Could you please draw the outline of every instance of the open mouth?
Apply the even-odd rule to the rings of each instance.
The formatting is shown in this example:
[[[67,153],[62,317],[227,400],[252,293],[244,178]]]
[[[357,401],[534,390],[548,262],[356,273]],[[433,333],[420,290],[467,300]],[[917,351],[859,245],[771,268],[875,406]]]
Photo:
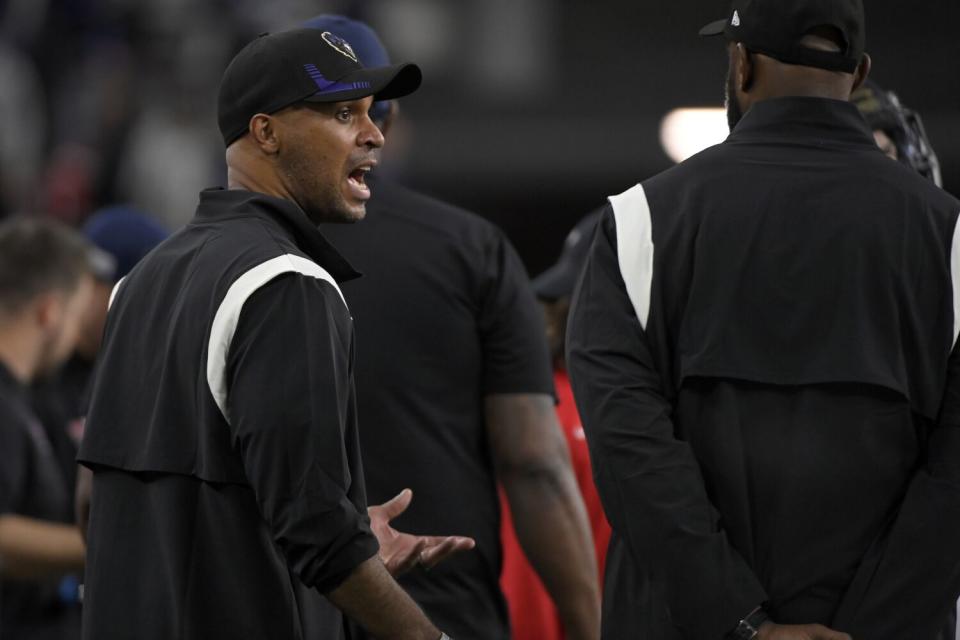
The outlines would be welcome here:
[[[365,186],[365,176],[370,171],[369,167],[362,167],[356,169],[349,174],[349,179],[354,182],[361,186]]]
[[[370,196],[370,191],[369,186],[365,183],[366,176],[373,167],[370,165],[363,165],[356,168],[349,173],[347,182],[354,196],[360,200],[367,200]]]

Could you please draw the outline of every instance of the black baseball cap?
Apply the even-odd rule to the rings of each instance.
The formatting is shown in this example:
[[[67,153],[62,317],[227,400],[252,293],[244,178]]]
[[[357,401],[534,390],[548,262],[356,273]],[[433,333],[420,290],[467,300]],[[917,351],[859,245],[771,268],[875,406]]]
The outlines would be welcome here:
[[[601,215],[602,210],[591,213],[578,222],[566,237],[560,257],[555,264],[532,280],[532,288],[539,299],[553,301],[572,295],[580,272],[585,264],[594,232]]]
[[[729,40],[742,43],[749,49],[772,57],[785,63],[853,73],[863,57],[865,45],[865,18],[862,0],[734,0],[729,17],[708,24],[699,31],[701,36],[725,35]],[[836,28],[844,39],[841,52],[832,52],[812,49],[801,45],[801,39],[815,29],[826,26]]]
[[[327,31],[309,28],[301,28],[270,34],[263,34],[245,46],[233,59],[225,71],[221,82],[218,100],[218,125],[227,146],[247,132],[250,118],[257,113],[273,113],[298,102],[337,102],[357,99],[372,95],[378,100],[394,99],[410,94],[420,86],[422,75],[419,66],[406,64],[364,68],[350,44],[341,37]]]

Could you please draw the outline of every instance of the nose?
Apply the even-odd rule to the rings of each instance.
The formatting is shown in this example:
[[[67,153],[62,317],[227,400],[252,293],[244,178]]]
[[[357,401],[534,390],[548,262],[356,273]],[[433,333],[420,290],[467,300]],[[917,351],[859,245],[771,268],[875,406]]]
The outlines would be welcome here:
[[[369,117],[364,115],[365,125],[361,131],[358,138],[358,144],[373,149],[380,149],[384,144],[384,137],[379,128]]]

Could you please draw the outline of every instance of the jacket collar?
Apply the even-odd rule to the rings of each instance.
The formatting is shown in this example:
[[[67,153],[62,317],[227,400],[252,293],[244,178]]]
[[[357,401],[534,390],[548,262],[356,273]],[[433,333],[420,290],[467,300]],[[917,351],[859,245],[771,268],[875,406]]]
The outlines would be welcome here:
[[[237,189],[212,188],[201,191],[199,204],[197,210],[197,217],[208,219],[255,215],[264,216],[278,223],[292,235],[295,242],[310,258],[323,267],[339,282],[349,281],[361,275],[330,243],[297,205],[291,201],[261,193]]]
[[[766,100],[753,105],[737,125],[727,140],[731,142],[748,141],[761,134],[764,138],[791,139],[810,144],[819,144],[838,142],[876,146],[871,130],[857,108],[852,103],[838,100],[807,97],[787,97]]]

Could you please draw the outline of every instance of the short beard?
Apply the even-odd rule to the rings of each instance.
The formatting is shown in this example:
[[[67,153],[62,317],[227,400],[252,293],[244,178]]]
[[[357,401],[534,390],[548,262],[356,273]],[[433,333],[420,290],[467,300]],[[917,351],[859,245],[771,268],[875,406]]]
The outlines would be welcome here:
[[[725,90],[725,103],[728,125],[731,133],[744,115],[741,107],[737,100],[736,91],[733,75],[728,69]]]
[[[305,161],[306,155],[299,149],[288,146],[287,152],[279,157],[279,169],[288,185],[289,190],[295,202],[313,224],[355,222],[358,218],[346,205],[340,194],[338,184],[330,183],[316,172],[310,164]]]

